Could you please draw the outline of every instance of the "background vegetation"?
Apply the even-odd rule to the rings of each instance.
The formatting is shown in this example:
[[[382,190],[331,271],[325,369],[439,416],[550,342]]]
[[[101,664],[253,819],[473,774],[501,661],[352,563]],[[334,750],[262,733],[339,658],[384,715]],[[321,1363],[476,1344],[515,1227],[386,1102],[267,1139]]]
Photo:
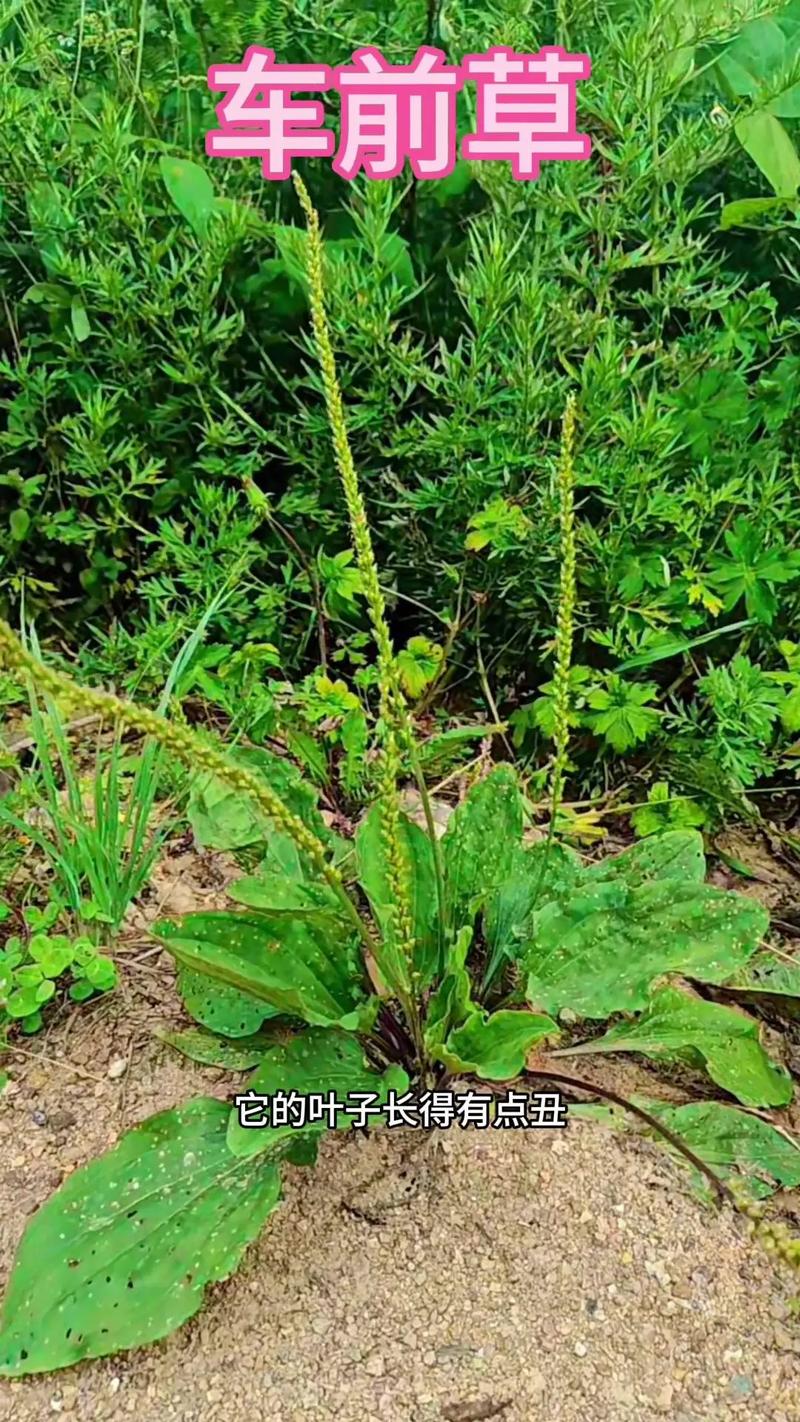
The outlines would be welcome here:
[[[581,434],[576,466],[578,595],[572,715],[575,796],[593,797],[637,770],[692,796],[694,818],[741,806],[742,793],[792,779],[800,717],[798,480],[796,392],[800,385],[800,325],[796,313],[800,7],[693,0],[553,6],[520,0],[492,4],[274,0],[256,4],[166,1],[100,4],[6,4],[0,25],[5,72],[0,149],[0,405],[0,602],[16,621],[23,607],[51,648],[80,659],[82,675],[143,692],[162,688],[177,647],[213,604],[204,645],[178,689],[220,704],[257,743],[289,725],[298,737],[316,729],[357,749],[358,729],[340,730],[372,686],[361,581],[349,550],[309,331],[303,232],[291,183],[265,183],[256,161],[206,161],[202,137],[215,120],[205,70],[256,41],[273,45],[281,59],[340,62],[367,40],[399,63],[430,39],[454,56],[501,41],[527,49],[555,40],[592,54],[594,78],[581,86],[580,123],[594,141],[590,162],[547,165],[538,183],[515,183],[503,164],[464,165],[443,183],[342,183],[324,162],[303,165],[326,235],[331,318],[351,432],[409,692],[430,706],[510,717],[516,751],[539,767],[553,726],[549,690],[559,555],[555,474],[559,421],[568,389],[578,392]]]

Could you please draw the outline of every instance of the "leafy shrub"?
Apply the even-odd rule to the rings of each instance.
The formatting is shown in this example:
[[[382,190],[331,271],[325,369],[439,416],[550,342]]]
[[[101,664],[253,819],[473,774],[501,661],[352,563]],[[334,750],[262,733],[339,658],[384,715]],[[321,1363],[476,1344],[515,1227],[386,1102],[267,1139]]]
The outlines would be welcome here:
[[[599,784],[597,745],[613,755],[670,751],[669,689],[680,679],[682,711],[691,705],[696,679],[690,654],[707,644],[719,666],[742,652],[767,671],[776,669],[775,640],[797,624],[800,565],[795,544],[797,335],[789,196],[772,160],[793,143],[797,0],[767,19],[720,15],[717,6],[624,3],[576,8],[569,29],[594,58],[594,78],[581,89],[581,117],[595,145],[590,162],[549,165],[537,184],[516,183],[498,164],[461,165],[446,183],[340,185],[322,165],[310,165],[315,197],[325,217],[331,326],[399,653],[415,636],[450,645],[436,687],[471,679],[482,647],[503,708],[540,694],[552,635],[559,555],[555,477],[559,417],[570,385],[580,396],[583,429],[576,461],[579,571],[576,662],[591,669],[591,703],[572,751],[590,789]],[[9,605],[22,589],[74,637],[79,619],[94,618],[97,633],[83,660],[93,677],[160,681],[173,644],[225,581],[231,596],[214,616],[214,641],[229,648],[273,644],[285,679],[302,682],[322,640],[330,659],[362,649],[366,609],[330,464],[319,376],[309,363],[304,234],[292,225],[293,197],[286,184],[264,184],[254,163],[204,164],[198,153],[214,113],[203,75],[211,54],[234,58],[267,33],[283,58],[309,62],[337,35],[333,63],[364,41],[363,5],[336,0],[307,5],[270,4],[149,7],[140,35],[129,31],[127,10],[64,4],[37,21],[24,7],[4,23],[7,119],[0,140],[4,193],[0,263],[8,310],[1,375],[7,424],[0,436],[3,580]],[[499,41],[529,48],[554,37],[551,6],[455,3],[446,13],[409,1],[370,7],[370,40],[403,59],[427,37],[455,55]],[[263,734],[267,709],[252,678],[252,725]],[[750,767],[759,776],[774,763],[778,742]],[[757,240],[741,225],[767,224]]]
[[[359,829],[347,862],[320,823],[314,791],[264,753],[235,759],[188,728],[105,692],[87,690],[36,661],[5,624],[0,624],[0,652],[6,665],[33,676],[41,689],[147,733],[181,759],[250,801],[254,835],[263,837],[268,860],[248,886],[243,911],[190,914],[155,929],[182,972],[207,982],[198,1018],[226,1039],[215,1053],[212,1035],[199,1040],[202,1059],[255,1068],[247,1090],[269,1096],[282,1091],[385,1095],[468,1075],[493,1083],[524,1076],[529,1050],[538,1048],[535,1076],[570,1082],[542,1053],[560,1037],[559,1016],[602,1022],[621,1013],[631,1020],[610,1029],[594,1047],[685,1057],[746,1106],[777,1107],[792,1099],[791,1078],[765,1054],[754,1021],[681,987],[656,983],[668,971],[700,984],[718,984],[747,969],[768,926],[764,909],[747,898],[706,886],[702,838],[694,831],[673,831],[645,839],[618,856],[587,867],[552,838],[567,754],[566,715],[574,573],[572,457],[577,405],[567,401],[559,473],[562,568],[557,640],[551,835],[532,847],[524,839],[525,801],[514,769],[502,764],[477,781],[437,840],[424,778],[418,780],[428,827],[421,828],[401,812],[397,784],[400,746],[414,757],[412,726],[398,673],[364,507],[348,440],[323,302],[323,251],[316,213],[300,180],[296,186],[309,223],[308,270],[312,317],[336,459],[376,646],[380,709],[377,739],[377,799]],[[2,1315],[0,1371],[8,1376],[44,1371],[160,1338],[198,1310],[206,1286],[228,1276],[279,1200],[281,1162],[313,1165],[325,1122],[301,1129],[270,1122],[249,1130],[223,1101],[201,1098],[142,1122],[107,1155],[75,1173],[30,1223],[20,1246]],[[702,1156],[721,1128],[714,1116],[692,1151],[662,1121],[634,1107],[729,1199],[736,1198]],[[746,1158],[758,1149],[749,1117],[739,1113],[728,1126]],[[766,1140],[782,1142],[769,1175],[773,1186],[798,1163],[771,1126]],[[800,1248],[777,1228],[761,1222],[765,1242],[793,1261]],[[277,1015],[295,1029],[270,1042],[262,1023]],[[351,1119],[345,1105],[332,1127],[345,1128]]]

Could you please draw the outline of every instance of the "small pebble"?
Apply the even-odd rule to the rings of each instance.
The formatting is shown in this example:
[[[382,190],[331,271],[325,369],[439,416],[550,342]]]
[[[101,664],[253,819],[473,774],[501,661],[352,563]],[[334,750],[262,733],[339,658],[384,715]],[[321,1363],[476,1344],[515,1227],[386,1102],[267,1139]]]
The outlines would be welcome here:
[[[754,1385],[751,1378],[743,1374],[737,1374],[732,1377],[728,1384],[728,1391],[731,1397],[735,1400],[742,1399],[751,1396],[754,1391]]]
[[[533,1394],[540,1395],[545,1392],[547,1384],[545,1376],[539,1369],[530,1369],[527,1374],[527,1384],[528,1388]]]
[[[49,1124],[52,1129],[57,1131],[69,1128],[77,1124],[77,1119],[74,1113],[70,1111],[61,1109],[54,1112],[49,1119]]]
[[[671,1383],[666,1382],[652,1398],[652,1404],[657,1411],[666,1413],[672,1411],[673,1397],[673,1388]]]

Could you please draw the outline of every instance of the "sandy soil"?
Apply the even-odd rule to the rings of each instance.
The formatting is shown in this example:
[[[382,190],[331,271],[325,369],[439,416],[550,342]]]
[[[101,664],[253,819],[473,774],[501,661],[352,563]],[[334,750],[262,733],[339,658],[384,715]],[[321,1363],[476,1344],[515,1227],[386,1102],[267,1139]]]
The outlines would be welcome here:
[[[707,1210],[687,1193],[685,1178],[655,1146],[577,1119],[566,1130],[528,1133],[449,1130],[422,1147],[416,1132],[342,1137],[328,1142],[315,1172],[286,1171],[285,1200],[235,1278],[212,1291],[204,1313],[169,1340],[152,1348],[42,1378],[0,1382],[0,1420],[42,1422],[57,1413],[109,1422],[134,1416],[138,1422],[251,1422],[255,1416],[278,1422],[478,1422],[496,1416],[504,1422],[736,1422],[792,1422],[800,1416],[800,1334],[788,1311],[792,1280],[780,1276],[729,1215]],[[0,1102],[0,1273],[4,1280],[26,1219],[74,1166],[111,1145],[122,1128],[193,1093],[226,1094],[232,1078],[181,1061],[149,1036],[147,991],[71,1017],[30,1050],[45,1050],[48,1060],[18,1060],[13,1086]],[[152,998],[164,1003],[162,971],[151,958],[138,963],[141,982],[154,972]]]
[[[414,1132],[331,1138],[315,1171],[285,1170],[285,1200],[233,1279],[211,1291],[204,1312],[165,1343],[54,1375],[0,1383],[0,1422],[43,1422],[57,1414],[100,1422],[336,1422],[638,1422],[797,1422],[800,1417],[800,1329],[788,1304],[797,1282],[776,1272],[768,1257],[748,1240],[738,1219],[703,1206],[689,1193],[687,1178],[657,1146],[577,1118],[562,1132],[441,1131],[425,1145]],[[180,1012],[169,966],[157,948],[142,948],[143,934],[154,915],[223,905],[232,863],[173,844],[131,920],[120,991],[63,1016],[12,1061],[14,1080],[0,1100],[0,1289],[27,1218],[75,1167],[111,1146],[123,1129],[194,1094],[230,1095],[242,1078],[191,1065],[154,1040],[153,1027]],[[656,1087],[647,1067],[604,1060],[581,1067],[625,1094]],[[675,1094],[661,1076],[658,1092]]]

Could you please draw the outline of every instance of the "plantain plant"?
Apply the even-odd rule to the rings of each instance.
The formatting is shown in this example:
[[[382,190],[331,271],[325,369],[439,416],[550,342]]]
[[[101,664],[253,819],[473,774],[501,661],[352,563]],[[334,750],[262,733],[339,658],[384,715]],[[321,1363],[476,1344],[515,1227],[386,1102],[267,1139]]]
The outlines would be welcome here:
[[[178,965],[181,993],[199,1027],[169,1038],[199,1060],[252,1071],[245,1095],[378,1093],[437,1088],[454,1079],[576,1081],[560,1069],[555,1053],[586,1049],[568,1042],[564,1022],[617,1022],[595,1043],[598,1051],[625,1050],[688,1060],[746,1106],[779,1107],[791,1098],[791,1080],[765,1055],[754,1019],[700,997],[688,984],[722,984],[745,973],[768,927],[764,910],[751,900],[706,885],[702,837],[691,829],[648,837],[615,857],[587,867],[552,835],[566,770],[575,555],[571,489],[576,405],[567,403],[558,476],[562,541],[562,575],[555,678],[555,743],[550,834],[544,842],[525,842],[526,801],[513,767],[501,763],[475,782],[438,839],[391,639],[367,521],[350,449],[324,304],[323,251],[318,219],[301,180],[294,180],[307,220],[306,254],[311,310],[330,426],[376,647],[380,700],[376,725],[375,800],[349,844],[337,839],[320,815],[315,792],[285,763],[263,751],[229,753],[181,723],[76,683],[44,665],[0,622],[0,662],[64,704],[94,712],[147,735],[204,778],[203,815],[246,806],[250,843],[260,845],[259,866],[233,886],[234,911],[193,913],[156,925],[154,934]],[[0,1373],[11,1376],[48,1371],[160,1339],[197,1312],[207,1286],[228,1277],[279,1201],[282,1164],[313,1165],[326,1124],[245,1126],[237,1106],[201,1097],[141,1122],[103,1157],[74,1172],[30,1222],[19,1246],[0,1320]],[[800,1173],[783,1136],[766,1122],[715,1102],[716,1158],[734,1168],[756,1128],[776,1186]],[[664,1108],[631,1107],[728,1197],[731,1189],[703,1158],[703,1121],[667,1121]],[[412,765],[418,782],[423,825],[402,812],[398,786],[400,764]],[[769,1245],[792,1259],[797,1246],[763,1220],[758,1226]],[[352,1112],[342,1108],[331,1128],[349,1127]]]

